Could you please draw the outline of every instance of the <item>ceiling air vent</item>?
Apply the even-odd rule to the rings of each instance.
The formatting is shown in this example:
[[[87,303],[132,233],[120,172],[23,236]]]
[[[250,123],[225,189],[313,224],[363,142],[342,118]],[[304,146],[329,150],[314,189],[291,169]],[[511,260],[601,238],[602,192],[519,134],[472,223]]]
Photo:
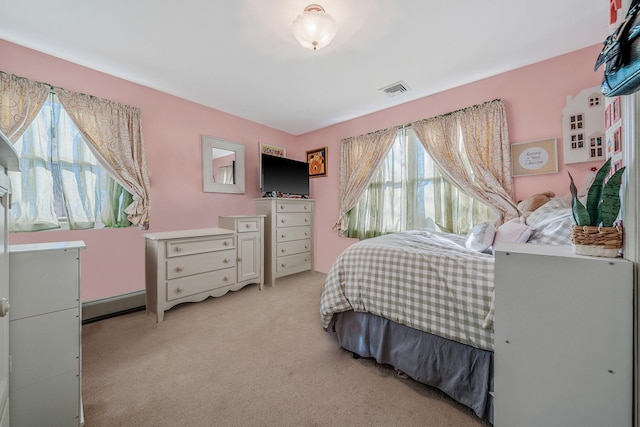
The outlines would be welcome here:
[[[382,88],[380,90],[385,92],[389,97],[393,97],[400,94],[404,93],[410,90],[410,89],[406,83],[402,81],[397,82]]]

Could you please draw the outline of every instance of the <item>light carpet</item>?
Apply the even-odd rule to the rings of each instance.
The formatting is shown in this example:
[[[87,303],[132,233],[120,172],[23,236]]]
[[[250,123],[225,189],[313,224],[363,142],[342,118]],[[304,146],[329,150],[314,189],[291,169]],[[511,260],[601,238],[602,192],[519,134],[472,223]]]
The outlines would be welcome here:
[[[308,272],[278,279],[275,287],[267,286],[261,291],[254,285],[197,303],[182,304],[167,311],[163,323],[156,324],[154,315],[139,311],[83,325],[83,396],[86,427],[119,426],[343,426],[489,426],[476,417],[471,410],[453,401],[441,392],[408,379],[399,378],[392,367],[380,365],[371,359],[355,359],[321,328],[319,314],[319,302],[325,274]]]

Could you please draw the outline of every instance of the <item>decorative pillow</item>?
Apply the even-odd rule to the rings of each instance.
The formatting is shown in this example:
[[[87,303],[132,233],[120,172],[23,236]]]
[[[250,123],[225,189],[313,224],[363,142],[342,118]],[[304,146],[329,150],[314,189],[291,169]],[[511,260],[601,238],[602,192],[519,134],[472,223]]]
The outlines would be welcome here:
[[[555,203],[550,202],[540,208],[529,215],[526,222],[532,228],[532,232],[528,243],[536,244],[567,245],[571,245],[571,230],[574,222],[571,209],[566,200]]]
[[[528,226],[521,217],[519,217],[506,222],[497,229],[493,244],[494,248],[499,243],[505,242],[512,243],[526,243],[531,235],[531,227]]]
[[[492,223],[484,222],[474,226],[469,232],[464,243],[466,248],[480,252],[485,252],[490,251],[495,236],[496,230]]]

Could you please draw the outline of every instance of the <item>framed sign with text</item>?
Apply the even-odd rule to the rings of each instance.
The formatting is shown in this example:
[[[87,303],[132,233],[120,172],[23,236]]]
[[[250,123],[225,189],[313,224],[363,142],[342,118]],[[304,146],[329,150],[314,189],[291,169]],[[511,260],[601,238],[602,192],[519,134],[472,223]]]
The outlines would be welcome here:
[[[557,145],[557,138],[550,138],[542,140],[511,144],[512,166],[512,176],[523,176],[556,173],[558,172]]]

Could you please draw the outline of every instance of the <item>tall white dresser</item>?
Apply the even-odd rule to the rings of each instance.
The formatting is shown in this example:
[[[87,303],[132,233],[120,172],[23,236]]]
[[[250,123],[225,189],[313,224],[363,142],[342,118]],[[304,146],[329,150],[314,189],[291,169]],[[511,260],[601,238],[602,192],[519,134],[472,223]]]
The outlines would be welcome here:
[[[256,213],[266,215],[265,222],[265,282],[274,286],[277,278],[305,271],[313,271],[313,208],[314,200],[310,199],[282,198],[262,198],[255,200]]]
[[[495,290],[494,419],[496,427],[507,426],[529,427],[540,426],[582,427],[587,426],[632,426],[633,403],[633,263],[620,258],[606,258],[575,255],[571,247],[522,244],[501,244],[495,250]]]
[[[86,247],[83,241],[19,245],[9,246],[11,307],[9,324],[10,342],[10,414],[12,427],[51,426],[79,426],[83,424],[81,393],[81,311],[80,288],[80,251]]]
[[[10,422],[9,381],[9,313],[10,309],[9,294],[9,266],[8,243],[8,212],[10,208],[10,184],[7,171],[19,171],[19,161],[18,156],[9,140],[0,131],[0,427],[9,427]]]

